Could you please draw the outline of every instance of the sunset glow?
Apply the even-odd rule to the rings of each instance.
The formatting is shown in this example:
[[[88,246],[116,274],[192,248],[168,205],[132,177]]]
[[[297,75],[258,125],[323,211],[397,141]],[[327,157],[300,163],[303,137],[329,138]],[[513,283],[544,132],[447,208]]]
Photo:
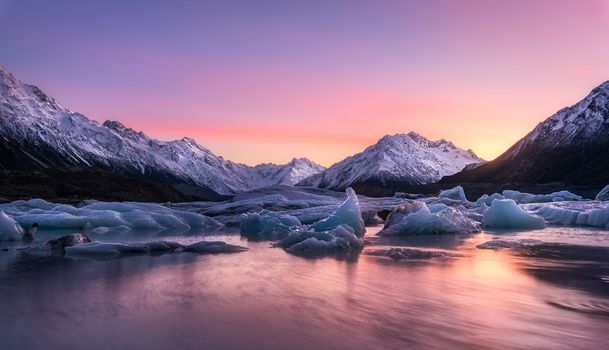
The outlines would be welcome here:
[[[384,135],[414,131],[432,139],[446,138],[488,160],[496,157],[535,126],[561,108],[576,102],[609,76],[609,8],[606,1],[539,0],[535,1],[431,1],[308,1],[299,3],[280,1],[222,1],[215,4],[190,1],[135,1],[127,5],[120,1],[90,2],[63,0],[50,2],[0,0],[0,43],[2,63],[24,81],[35,83],[70,108],[98,121],[113,119],[161,140],[191,137],[225,158],[249,164],[286,161],[302,155],[327,166],[367,147]]]

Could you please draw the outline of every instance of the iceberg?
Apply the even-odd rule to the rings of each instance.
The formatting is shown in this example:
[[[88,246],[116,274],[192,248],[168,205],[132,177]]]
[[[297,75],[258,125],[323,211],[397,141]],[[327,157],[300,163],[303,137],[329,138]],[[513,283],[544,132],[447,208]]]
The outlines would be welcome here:
[[[259,240],[265,239],[272,240],[276,240],[284,238],[291,231],[302,228],[302,225],[296,217],[286,214],[282,214],[266,210],[263,210],[257,213],[253,213],[241,214],[240,229],[241,235],[250,239]]]
[[[441,191],[438,196],[440,198],[446,198],[459,201],[465,202],[469,202],[466,197],[462,186],[456,186],[456,187],[449,189]]]
[[[607,185],[599,192],[595,198],[595,200],[600,201],[609,201],[609,185]]]
[[[363,239],[357,236],[352,227],[345,225],[340,225],[332,230],[326,231],[309,231],[299,230],[290,232],[286,237],[275,245],[284,248],[287,252],[300,255],[313,256],[319,256],[331,254],[346,253],[362,250],[364,243]]]
[[[23,228],[13,219],[9,216],[4,213],[4,211],[0,211],[0,241],[13,241],[22,239],[25,232]]]
[[[530,214],[518,206],[513,199],[495,199],[490,206],[483,214],[483,222],[485,228],[527,229],[541,229],[545,227],[544,219],[538,216]]]
[[[423,202],[417,201],[411,203],[405,203],[398,206],[393,210],[387,219],[383,229],[377,234],[386,236],[395,235],[412,235],[431,234],[454,233],[471,233],[480,231],[480,224],[474,220],[470,219],[465,211],[451,207],[445,206],[441,207],[436,204],[429,207]]]
[[[366,232],[364,220],[363,220],[361,215],[357,196],[353,189],[347,188],[346,192],[348,197],[330,216],[312,224],[312,228],[316,231],[327,231],[332,230],[342,225],[347,225],[352,228],[356,236],[361,237]]]

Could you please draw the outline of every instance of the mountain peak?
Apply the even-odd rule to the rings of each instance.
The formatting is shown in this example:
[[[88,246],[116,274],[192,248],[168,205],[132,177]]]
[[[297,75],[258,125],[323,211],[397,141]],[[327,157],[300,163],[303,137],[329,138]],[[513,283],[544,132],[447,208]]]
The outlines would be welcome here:
[[[362,152],[347,158],[335,164],[319,174],[306,179],[298,184],[308,186],[315,186],[337,190],[341,190],[359,183],[378,182],[383,185],[391,183],[416,184],[432,183],[438,181],[442,176],[451,175],[461,170],[469,164],[483,162],[473,153],[454,146],[451,142],[445,140],[431,141],[416,132],[410,132],[406,134],[385,135],[374,145],[367,148]]]

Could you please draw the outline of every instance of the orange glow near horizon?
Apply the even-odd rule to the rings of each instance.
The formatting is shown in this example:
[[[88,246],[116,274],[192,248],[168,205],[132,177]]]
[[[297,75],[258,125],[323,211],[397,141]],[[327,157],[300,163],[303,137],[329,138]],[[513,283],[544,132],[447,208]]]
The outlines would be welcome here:
[[[259,4],[237,0],[238,6],[216,2],[184,3],[160,2],[144,8],[121,1],[89,2],[70,2],[70,6],[12,1],[0,10],[0,47],[6,48],[1,63],[24,82],[35,84],[66,106],[96,120],[118,120],[157,139],[166,140],[189,137],[227,159],[252,165],[263,162],[285,163],[294,157],[306,157],[326,167],[367,147],[385,135],[415,131],[432,140],[444,138],[465,149],[471,149],[483,159],[492,160],[558,110],[578,102],[596,86],[609,79],[609,2],[604,0],[575,1],[565,0],[516,0],[510,1],[452,0],[361,2],[282,2]],[[45,58],[44,65],[39,64],[41,51]]]

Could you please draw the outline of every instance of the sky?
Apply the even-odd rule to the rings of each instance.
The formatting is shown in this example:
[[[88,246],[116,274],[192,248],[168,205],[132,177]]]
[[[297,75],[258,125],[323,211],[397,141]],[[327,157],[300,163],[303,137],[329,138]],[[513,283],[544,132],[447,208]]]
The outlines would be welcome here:
[[[609,79],[609,0],[482,0],[370,1],[348,0],[267,1],[263,0],[184,1],[0,0],[0,62],[21,81],[35,84],[69,108],[98,121],[117,120],[162,141],[190,136],[224,158],[252,165],[263,162],[283,163],[302,155],[326,166],[364,149],[385,135],[415,131],[431,139],[446,139],[489,160],[495,158],[539,123],[561,108],[576,103],[598,84]]]

